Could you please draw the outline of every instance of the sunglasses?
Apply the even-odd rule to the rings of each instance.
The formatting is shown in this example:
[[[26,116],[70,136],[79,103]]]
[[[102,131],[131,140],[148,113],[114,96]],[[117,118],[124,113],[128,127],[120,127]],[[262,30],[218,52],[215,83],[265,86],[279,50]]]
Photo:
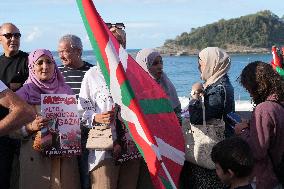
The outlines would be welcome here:
[[[114,23],[116,24],[109,23],[105,23],[109,29],[113,27],[117,28],[118,29],[125,29],[125,25],[122,23]]]
[[[10,39],[13,37],[16,39],[19,39],[21,37],[21,33],[8,33],[0,35],[3,36],[7,39],[9,40]]]

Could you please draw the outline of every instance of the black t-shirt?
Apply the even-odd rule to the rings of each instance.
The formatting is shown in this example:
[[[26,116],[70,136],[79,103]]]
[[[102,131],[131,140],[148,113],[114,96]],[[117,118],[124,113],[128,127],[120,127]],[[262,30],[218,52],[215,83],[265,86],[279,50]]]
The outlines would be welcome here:
[[[23,84],[26,80],[28,77],[28,53],[27,53],[20,51],[19,52],[19,53],[11,57],[6,57],[4,54],[0,56],[0,80],[10,88],[10,83],[19,83]]]
[[[25,82],[28,77],[28,53],[23,52],[19,50],[19,53],[11,57],[6,57],[4,54],[0,56],[0,80],[8,87],[13,90],[15,90],[14,86],[18,86],[15,88],[19,88]],[[5,107],[0,107],[0,119],[3,119],[8,113],[8,109],[4,108]]]

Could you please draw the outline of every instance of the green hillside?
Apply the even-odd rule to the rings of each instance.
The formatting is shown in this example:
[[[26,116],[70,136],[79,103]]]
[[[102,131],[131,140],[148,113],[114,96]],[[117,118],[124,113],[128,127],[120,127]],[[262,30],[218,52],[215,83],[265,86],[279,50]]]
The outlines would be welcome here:
[[[201,49],[210,46],[217,46],[225,49],[230,46],[246,47],[253,48],[271,48],[272,45],[284,45],[284,23],[283,18],[279,18],[278,16],[267,10],[256,13],[238,18],[226,20],[223,19],[215,23],[209,24],[202,27],[196,28],[192,28],[190,32],[185,32],[173,39],[166,40],[164,47],[172,48],[173,47],[180,49],[179,47],[189,47],[192,49]]]

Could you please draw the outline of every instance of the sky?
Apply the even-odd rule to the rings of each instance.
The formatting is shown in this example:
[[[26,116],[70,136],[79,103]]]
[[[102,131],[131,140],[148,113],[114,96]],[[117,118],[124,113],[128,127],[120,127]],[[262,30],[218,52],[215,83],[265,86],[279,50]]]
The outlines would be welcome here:
[[[127,49],[152,48],[162,46],[165,40],[174,38],[184,32],[188,32],[193,28],[200,27],[217,21],[221,19],[226,19],[235,18],[249,14],[252,14],[262,10],[270,10],[281,18],[284,14],[284,5],[283,0],[187,0],[93,0],[94,3],[99,13],[105,22],[113,22],[111,23],[121,22],[125,23],[127,36]],[[75,0],[1,0],[0,13],[0,23],[11,22],[15,24],[20,30],[22,34],[21,43],[21,49],[25,51],[30,51],[39,48],[45,48],[51,50],[57,50],[58,41],[61,36],[67,34],[74,34],[78,36],[82,39],[84,50],[90,50],[91,46],[86,32]]]

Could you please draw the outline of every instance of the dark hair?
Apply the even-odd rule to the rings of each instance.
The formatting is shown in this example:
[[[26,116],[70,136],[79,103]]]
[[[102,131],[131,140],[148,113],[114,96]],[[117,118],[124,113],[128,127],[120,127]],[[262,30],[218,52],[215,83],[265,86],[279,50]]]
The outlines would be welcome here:
[[[239,78],[239,81],[242,86],[249,92],[252,98],[252,99],[256,105],[265,101],[269,95],[274,94],[276,94],[276,98],[279,98],[276,100],[282,101],[284,97],[284,81],[282,77],[275,71],[273,69],[271,65],[260,61],[254,61],[256,62],[249,63],[243,70]]]
[[[218,163],[223,170],[224,172],[228,172],[229,168],[234,173],[236,177],[241,178],[249,176],[251,173],[254,165],[254,161],[252,153],[250,148],[247,142],[242,139],[238,137],[233,137],[224,140],[216,144],[213,148],[211,154],[212,161],[215,163]]]

